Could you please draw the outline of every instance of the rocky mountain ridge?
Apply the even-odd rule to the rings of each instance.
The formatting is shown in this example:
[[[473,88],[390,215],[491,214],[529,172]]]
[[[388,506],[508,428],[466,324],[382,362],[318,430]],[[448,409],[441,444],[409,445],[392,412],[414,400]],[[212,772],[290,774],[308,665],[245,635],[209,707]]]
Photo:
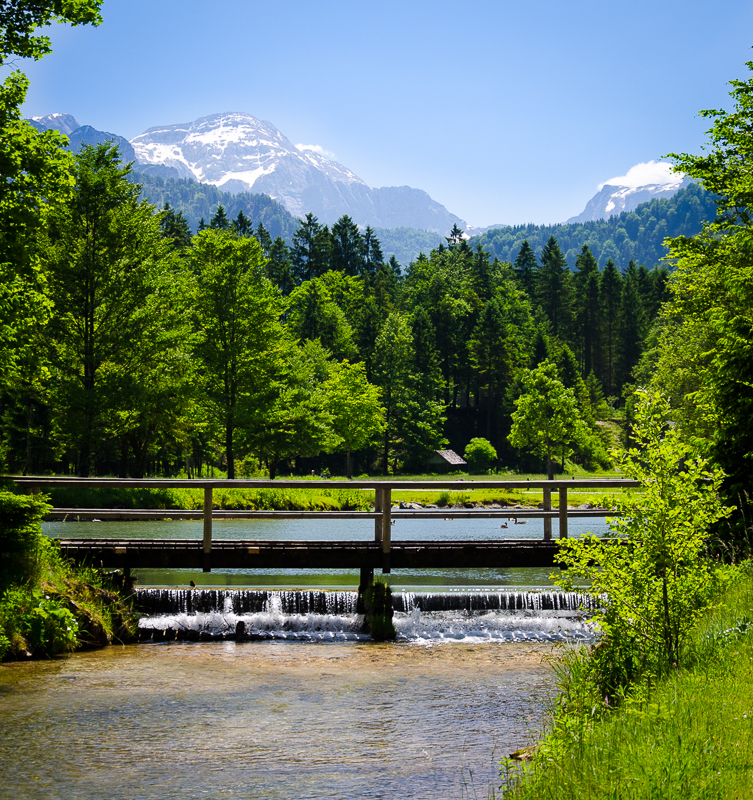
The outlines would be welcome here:
[[[295,216],[300,217],[312,212],[321,222],[332,224],[345,213],[359,225],[389,228],[405,226],[446,233],[456,224],[465,230],[465,222],[435,201],[424,191],[407,186],[371,188],[348,168],[310,149],[295,146],[273,125],[244,112],[230,112],[203,117],[193,122],[153,127],[131,140],[139,170],[169,177],[191,178],[233,193],[244,192],[264,193],[281,203]]]

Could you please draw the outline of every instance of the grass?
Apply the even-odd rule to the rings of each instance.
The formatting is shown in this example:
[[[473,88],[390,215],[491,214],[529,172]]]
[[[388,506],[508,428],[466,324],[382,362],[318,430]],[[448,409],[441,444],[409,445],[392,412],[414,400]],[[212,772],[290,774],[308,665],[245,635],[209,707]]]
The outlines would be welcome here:
[[[215,489],[213,495],[214,508],[236,510],[367,510],[374,501],[374,491],[352,489],[345,478],[336,478],[331,480],[331,488],[273,489]],[[203,508],[203,490],[199,488],[142,488],[124,489],[115,487],[99,488],[72,487],[51,489],[49,493],[52,505],[59,508],[198,509]],[[396,490],[391,493],[393,502],[413,502],[443,506],[465,503],[513,505],[517,504],[534,506],[541,502],[543,497],[541,489],[470,489],[455,492],[432,488],[423,489]],[[430,483],[445,480],[540,480],[547,477],[539,474],[519,475],[509,473],[490,475],[472,475],[468,473],[454,473],[450,475],[431,474],[396,476],[392,479]],[[568,504],[572,506],[588,502],[598,505],[611,505],[608,499],[612,492],[588,491],[570,491],[568,495]],[[604,477],[604,474],[586,473],[575,477]],[[555,492],[552,497],[553,508],[558,507],[558,496]],[[364,479],[380,480],[382,476],[359,476]]]
[[[695,657],[688,668],[678,671],[654,687],[643,686],[624,705],[594,721],[597,709],[592,709],[592,720],[582,719],[578,725],[558,725],[558,735],[547,739],[528,767],[520,768],[510,761],[503,762],[503,792],[506,800],[567,800],[571,798],[594,800],[674,800],[709,800],[753,797],[753,571],[749,564],[741,569],[738,579],[727,592],[721,604],[704,623],[695,638]]]

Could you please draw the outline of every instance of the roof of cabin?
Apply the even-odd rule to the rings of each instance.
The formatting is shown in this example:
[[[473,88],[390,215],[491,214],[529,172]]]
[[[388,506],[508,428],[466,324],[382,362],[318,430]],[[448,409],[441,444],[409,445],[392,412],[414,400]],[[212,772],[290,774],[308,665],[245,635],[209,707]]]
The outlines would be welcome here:
[[[467,462],[453,450],[436,450],[434,455],[430,459],[430,463],[439,463],[442,461],[452,465],[465,465]]]

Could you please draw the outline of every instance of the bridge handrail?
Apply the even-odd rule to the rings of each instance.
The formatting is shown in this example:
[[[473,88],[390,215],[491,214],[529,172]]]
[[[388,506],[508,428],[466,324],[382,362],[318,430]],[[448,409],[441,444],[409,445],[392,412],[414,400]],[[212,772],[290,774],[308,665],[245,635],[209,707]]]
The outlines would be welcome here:
[[[97,488],[117,486],[124,488],[202,488],[204,493],[202,516],[203,520],[203,537],[204,571],[211,571],[213,496],[214,489],[283,488],[330,489],[334,487],[375,490],[374,514],[375,538],[382,546],[384,572],[390,572],[391,529],[393,513],[391,496],[393,490],[418,489],[428,490],[451,489],[462,492],[477,489],[520,489],[541,488],[543,497],[542,510],[526,515],[544,517],[544,541],[552,538],[551,518],[556,515],[559,520],[559,538],[568,538],[568,521],[567,492],[575,488],[624,488],[639,487],[639,482],[627,479],[575,479],[510,481],[500,480],[474,480],[370,481],[354,480],[346,481],[319,480],[215,479],[139,479],[21,476],[6,476],[18,485],[36,493],[43,488],[74,486]],[[447,508],[437,513],[449,518],[469,515],[470,510]],[[552,509],[551,494],[554,489],[560,495],[557,512]],[[472,515],[480,517],[489,512],[485,510]],[[508,516],[513,517],[517,510],[510,508]],[[303,512],[307,515],[315,516],[322,512]],[[155,510],[169,516],[168,510]]]
[[[641,486],[638,481],[619,478],[532,480],[485,480],[465,479],[448,481],[438,480],[408,481],[375,480],[279,479],[208,479],[204,478],[186,479],[181,478],[153,479],[96,478],[31,476],[5,476],[5,480],[13,480],[18,486],[46,488],[77,486],[95,488],[116,487],[127,488],[187,488],[242,489],[290,488],[305,489],[337,488],[406,490],[421,489],[431,490],[436,489],[466,490],[504,488],[516,489],[535,488],[548,488],[555,491],[561,488],[628,488]]]

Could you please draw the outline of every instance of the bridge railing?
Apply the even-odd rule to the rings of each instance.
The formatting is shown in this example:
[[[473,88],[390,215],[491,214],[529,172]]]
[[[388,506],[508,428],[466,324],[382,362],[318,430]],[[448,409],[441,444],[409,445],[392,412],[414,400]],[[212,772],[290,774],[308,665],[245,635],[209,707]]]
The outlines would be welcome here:
[[[572,489],[614,489],[639,487],[638,481],[623,479],[496,480],[354,480],[343,482],[329,480],[205,479],[141,479],[11,476],[16,485],[34,493],[47,489],[68,487],[109,488],[203,488],[203,510],[140,509],[134,510],[52,508],[52,516],[143,519],[156,518],[203,518],[203,547],[205,572],[211,570],[212,518],[327,518],[374,519],[375,542],[381,543],[385,567],[389,571],[392,520],[400,518],[438,518],[442,519],[499,517],[508,518],[544,518],[544,541],[552,538],[552,518],[557,517],[559,521],[559,538],[568,538],[568,517],[602,517],[614,512],[602,510],[568,509],[568,491]],[[215,489],[331,489],[335,487],[375,491],[374,511],[259,511],[217,510],[213,508],[213,493]],[[482,489],[499,489],[520,490],[541,488],[543,497],[542,507],[534,509],[444,508],[433,510],[408,510],[392,509],[392,492],[403,490],[451,490],[465,492]],[[558,509],[552,509],[552,492],[558,492]]]

